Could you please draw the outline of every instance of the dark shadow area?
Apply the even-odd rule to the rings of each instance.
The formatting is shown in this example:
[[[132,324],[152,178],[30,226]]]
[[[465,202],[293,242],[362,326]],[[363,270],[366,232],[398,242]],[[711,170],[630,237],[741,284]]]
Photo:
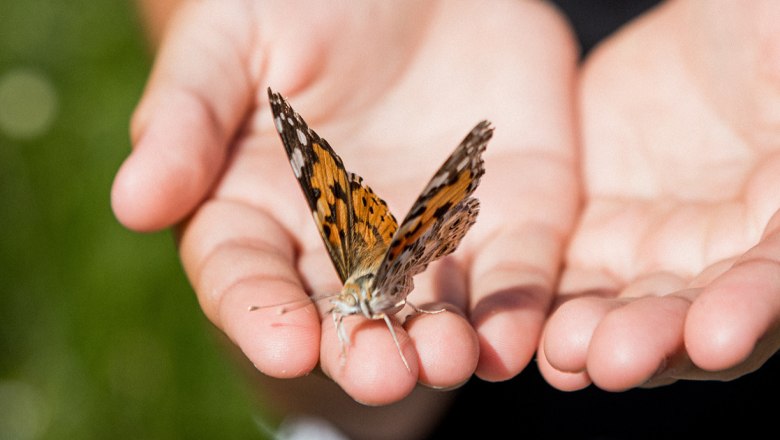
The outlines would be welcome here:
[[[579,439],[674,438],[680,434],[718,434],[723,438],[771,438],[776,429],[777,396],[780,391],[780,358],[776,355],[757,372],[730,382],[682,382],[655,389],[638,389],[620,393],[611,393],[592,387],[577,392],[562,392],[554,389],[544,381],[533,364],[511,381],[499,383],[488,383],[474,378],[461,389],[454,404],[431,438],[454,438],[464,432],[482,432],[481,438],[553,438],[564,435],[575,435]]]
[[[574,29],[580,44],[582,56],[586,55],[598,42],[632,19],[640,15],[658,4],[659,0],[593,0],[589,1],[573,0],[554,0],[550,3],[555,4],[566,15]]]

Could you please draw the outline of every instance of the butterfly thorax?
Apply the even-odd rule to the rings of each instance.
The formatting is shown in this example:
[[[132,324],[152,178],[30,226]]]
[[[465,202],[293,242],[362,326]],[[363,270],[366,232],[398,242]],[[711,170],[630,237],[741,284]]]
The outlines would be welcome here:
[[[391,298],[375,288],[376,275],[372,272],[356,274],[349,278],[345,283],[341,293],[331,300],[334,307],[333,312],[340,315],[345,316],[356,314],[361,314],[370,319],[383,319],[385,315],[397,313],[396,312],[405,305],[405,298],[401,298],[400,301],[396,301],[397,298]]]

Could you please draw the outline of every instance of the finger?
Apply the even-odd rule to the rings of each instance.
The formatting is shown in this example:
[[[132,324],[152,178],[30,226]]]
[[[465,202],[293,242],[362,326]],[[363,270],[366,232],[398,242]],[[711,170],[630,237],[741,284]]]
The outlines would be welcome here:
[[[398,401],[410,393],[417,381],[435,388],[451,388],[465,382],[474,371],[478,357],[478,345],[475,334],[470,324],[457,309],[447,305],[446,312],[431,314],[407,315],[401,314],[393,319],[394,329],[405,359],[409,366],[408,370],[384,321],[353,317],[345,318],[344,326],[351,343],[344,349],[336,334],[335,324],[330,320],[323,321],[322,362],[323,369],[354,399],[363,403],[373,405],[387,404]],[[449,295],[430,295],[434,285],[430,280],[437,277],[423,276],[415,290],[415,300],[426,310],[441,310],[440,304],[426,300]],[[437,265],[425,275],[438,274],[449,265]],[[398,324],[398,319],[409,318],[404,328]],[[465,290],[462,284],[457,290]],[[446,283],[450,288],[454,283]]]
[[[283,313],[274,305],[298,301],[304,304],[309,301],[294,265],[294,252],[292,242],[285,230],[264,214],[241,204],[223,201],[213,201],[204,205],[182,229],[180,249],[183,266],[194,288],[206,316],[232,339],[260,371],[275,377],[296,377],[307,373],[315,367],[319,358],[320,317],[312,304]],[[250,311],[252,306],[260,306],[260,310]]]
[[[562,391],[575,391],[585,388],[591,384],[591,380],[585,371],[577,372],[568,372],[557,369],[549,363],[547,354],[545,352],[545,342],[546,334],[543,333],[537,353],[537,365],[540,373],[549,384]]]
[[[245,65],[251,33],[243,17],[232,17],[227,14],[235,8],[224,8],[217,2],[189,2],[175,20],[157,58],[150,81],[134,116],[131,129],[133,152],[120,168],[112,188],[112,207],[118,219],[127,227],[138,230],[154,230],[168,226],[180,220],[201,201],[220,171],[225,158],[228,144],[245,115],[252,96],[250,83]]]
[[[343,345],[337,334],[336,327],[331,314],[327,314],[329,306],[323,299],[321,311],[321,335],[319,355],[322,369],[348,394],[355,400],[368,405],[382,405],[398,401],[410,393],[416,382],[417,373],[414,367],[417,363],[417,358],[409,337],[394,318],[393,327],[406,359],[412,370],[412,374],[407,370],[394,342],[391,334],[383,320],[369,320],[361,316],[344,317],[343,324],[345,333],[349,339],[349,344]],[[342,290],[340,283],[327,254],[318,243],[314,249],[303,252],[299,259],[298,268],[305,277],[305,281],[310,291],[327,297]]]
[[[732,368],[750,359],[752,365],[745,368],[744,374],[759,366],[780,347],[777,325],[780,315],[780,234],[774,234],[766,237],[756,246],[749,251],[729,269],[707,286],[691,307],[685,327],[685,341],[691,358],[695,364],[704,369],[714,371]]]
[[[620,391],[642,385],[662,371],[667,369],[668,363],[684,352],[683,339],[683,331],[686,315],[691,301],[680,295],[668,295],[661,297],[645,297],[634,300],[609,312],[602,320],[594,332],[588,353],[587,370],[590,377],[596,385],[605,390]]]
[[[552,291],[556,276],[562,240],[561,236],[551,228],[541,225],[526,225],[498,234],[487,240],[472,261],[471,286],[472,297],[471,312],[471,322],[477,332],[480,343],[480,357],[476,373],[482,379],[494,381],[509,379],[519,373],[530,361],[536,349],[544,321],[552,299]]]
[[[660,296],[679,291],[686,284],[682,278],[672,273],[660,272],[638,278],[630,284],[621,287],[622,283],[598,271],[570,269],[563,276],[560,287],[565,293],[559,298],[562,304],[552,315],[547,324],[540,350],[540,363],[543,373],[550,384],[562,390],[572,390],[587,386],[592,380],[591,363],[596,362],[596,369],[601,368],[601,352],[619,348],[611,345],[609,331],[614,331],[618,339],[627,335],[617,322],[625,323],[629,328],[636,323],[630,318],[620,321],[620,317],[625,313],[630,316],[633,305],[623,312],[623,308],[633,303],[638,298]],[[646,387],[651,377],[657,384],[678,373],[685,368],[681,359],[675,358],[674,364],[666,362],[665,369],[661,368],[649,374],[635,371],[626,373],[622,371],[615,373],[618,378],[634,373],[643,378],[633,380]],[[605,386],[610,386],[610,373],[601,372],[608,376]],[[608,357],[607,363],[616,360]]]
[[[419,361],[419,382],[427,386],[438,389],[450,389],[462,385],[469,379],[476,369],[479,358],[479,342],[476,333],[470,323],[459,311],[452,308],[444,308],[445,312],[434,314],[424,314],[413,316],[406,324],[407,331],[412,339]]]
[[[589,351],[594,333],[601,322],[610,312],[624,305],[626,301],[596,296],[600,293],[593,293],[588,296],[572,299],[562,304],[551,316],[546,324],[543,351],[546,361],[554,369],[562,373],[580,373],[587,370]],[[564,384],[550,383],[557,387]]]
[[[416,383],[417,373],[417,357],[408,335],[400,325],[397,319],[393,318],[394,330],[412,372],[407,370],[384,320],[369,320],[362,316],[349,316],[344,318],[343,323],[345,333],[349,339],[349,344],[343,345],[338,336],[332,314],[327,313],[330,306],[326,301],[341,290],[341,285],[331,263],[330,258],[320,244],[316,244],[311,250],[304,250],[299,258],[298,269],[303,276],[309,291],[325,297],[321,302],[321,334],[319,356],[322,370],[332,378],[348,394],[355,400],[368,405],[382,405],[398,401],[410,393]],[[316,238],[312,236],[307,242],[314,242]]]
[[[417,381],[418,369],[418,358],[408,335],[401,325],[393,319],[393,328],[404,356],[411,370],[407,370],[390,332],[383,320],[370,320],[360,316],[351,316],[343,318],[344,331],[349,339],[349,346],[343,346],[337,335],[336,328],[331,320],[323,320],[321,347],[321,365],[324,372],[336,382],[355,400],[367,405],[386,405],[400,400],[412,392]]]
[[[399,317],[411,338],[419,358],[419,382],[427,386],[439,389],[449,389],[465,383],[474,373],[479,357],[479,343],[475,331],[465,316],[465,309],[468,303],[468,288],[463,262],[456,258],[462,252],[431,264],[425,272],[415,277],[415,288],[409,299],[417,308],[434,313],[418,313],[409,308],[403,310]],[[409,315],[403,315],[408,309]]]

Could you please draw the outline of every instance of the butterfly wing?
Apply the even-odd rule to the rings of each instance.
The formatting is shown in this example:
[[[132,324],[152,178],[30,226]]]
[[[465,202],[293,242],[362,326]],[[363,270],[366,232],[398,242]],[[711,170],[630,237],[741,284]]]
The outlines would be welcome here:
[[[376,270],[388,248],[392,238],[398,227],[396,219],[390,212],[386,203],[374,193],[372,189],[364,183],[362,178],[356,174],[349,172],[350,192],[354,216],[351,231],[351,242],[353,243],[356,262],[353,272],[372,272]]]
[[[418,198],[394,235],[389,248],[377,272],[375,288],[381,290],[386,304],[396,304],[413,289],[412,277],[425,269],[429,263],[454,251],[470,227],[475,222],[479,209],[478,199],[470,197],[478,185],[484,171],[482,155],[494,130],[486,120],[476,125],[436,173]]]
[[[275,125],[283,143],[295,176],[299,182],[333,263],[342,282],[346,281],[355,271],[368,266],[377,266],[397,227],[397,222],[390,213],[385,202],[374,193],[357,174],[347,172],[340,157],[335,153],[326,140],[317,135],[281,95],[273,92],[269,88],[268,92]]]

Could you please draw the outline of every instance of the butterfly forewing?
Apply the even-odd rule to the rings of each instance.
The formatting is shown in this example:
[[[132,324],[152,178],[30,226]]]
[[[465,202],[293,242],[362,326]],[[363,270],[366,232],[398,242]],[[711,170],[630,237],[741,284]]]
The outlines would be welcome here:
[[[413,286],[412,277],[426,268],[429,263],[454,251],[476,218],[479,208],[478,200],[470,197],[478,185],[481,177],[484,173],[483,162],[481,155],[494,131],[487,121],[483,121],[474,128],[439,169],[418,198],[392,239],[389,249],[377,272],[376,288],[395,298],[407,295]]]
[[[298,180],[306,198],[327,249],[342,282],[348,277],[351,265],[350,258],[350,245],[348,241],[348,233],[351,221],[348,177],[342,162],[325,140],[320,138],[289,105],[284,98],[268,89],[269,97],[276,128],[282,140],[295,176]]]
[[[384,254],[397,227],[397,222],[389,211],[386,203],[356,174],[347,172],[340,157],[335,153],[326,140],[319,137],[291,107],[281,95],[268,90],[275,126],[282,140],[294,173],[299,182],[331,258],[343,283],[357,270],[365,270],[369,267],[375,268]]]

